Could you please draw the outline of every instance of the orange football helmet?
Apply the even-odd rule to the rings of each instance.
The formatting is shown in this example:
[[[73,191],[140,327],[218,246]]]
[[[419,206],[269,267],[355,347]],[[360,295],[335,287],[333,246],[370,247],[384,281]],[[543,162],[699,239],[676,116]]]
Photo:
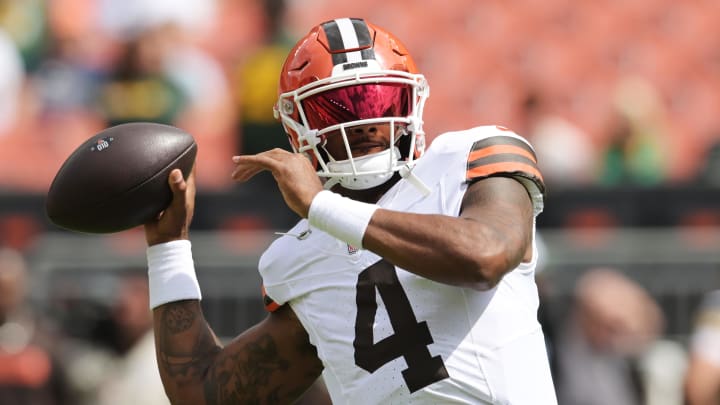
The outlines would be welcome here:
[[[349,189],[366,189],[385,183],[395,171],[409,172],[415,159],[421,156],[425,148],[422,114],[425,102],[429,94],[429,87],[423,75],[418,73],[415,64],[404,45],[390,33],[362,19],[342,18],[325,22],[314,27],[291,50],[282,68],[279,86],[279,97],[274,109],[275,117],[281,121],[295,152],[305,154],[313,163],[319,175],[327,180],[326,187],[339,183]],[[347,128],[369,124],[389,124],[391,147],[384,151],[360,157],[351,157]],[[348,157],[340,159],[330,155],[324,147],[329,135],[343,136]]]

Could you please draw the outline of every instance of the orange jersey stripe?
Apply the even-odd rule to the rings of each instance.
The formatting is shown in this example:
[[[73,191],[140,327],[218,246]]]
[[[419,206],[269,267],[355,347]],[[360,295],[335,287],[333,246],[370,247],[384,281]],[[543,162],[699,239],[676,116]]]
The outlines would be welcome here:
[[[467,171],[467,179],[471,179],[487,177],[494,174],[502,173],[524,172],[533,176],[542,181],[543,178],[538,169],[532,165],[519,162],[502,162],[498,163],[492,163],[472,168]]]
[[[270,302],[265,304],[265,309],[269,312],[273,312],[280,308],[280,305],[275,302],[271,300],[270,301]]]
[[[269,312],[273,312],[281,306],[275,302],[272,298],[268,296],[264,286],[264,284],[261,288],[265,309]]]
[[[503,145],[494,145],[471,151],[468,160],[470,162],[487,156],[505,153],[510,154],[515,154],[520,155],[536,163],[537,163],[536,158],[527,150],[515,145],[501,144]]]

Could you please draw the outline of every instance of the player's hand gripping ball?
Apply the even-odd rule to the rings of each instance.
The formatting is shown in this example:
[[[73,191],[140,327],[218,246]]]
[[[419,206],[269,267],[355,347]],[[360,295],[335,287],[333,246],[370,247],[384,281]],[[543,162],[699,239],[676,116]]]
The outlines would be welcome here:
[[[197,147],[195,140],[191,135],[176,127],[154,123],[137,122],[119,125],[105,129],[92,137],[77,148],[62,165],[51,184],[46,201],[46,210],[48,217],[54,224],[69,230],[85,233],[111,233],[126,230],[145,223],[159,215],[171,202],[172,195],[168,182],[168,175],[172,169],[179,168],[186,179],[190,173],[196,157]]]

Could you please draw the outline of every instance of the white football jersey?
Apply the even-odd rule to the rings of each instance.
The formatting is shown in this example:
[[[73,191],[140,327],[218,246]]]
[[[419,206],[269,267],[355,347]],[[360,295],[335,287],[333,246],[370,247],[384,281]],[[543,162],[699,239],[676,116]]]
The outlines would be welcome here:
[[[541,327],[537,320],[538,294],[534,278],[537,248],[531,262],[522,264],[507,274],[494,289],[479,291],[437,283],[394,266],[370,251],[358,249],[317,229],[309,229],[308,221],[302,220],[286,235],[275,241],[261,257],[260,266],[267,302],[274,306],[289,304],[304,326],[324,365],[323,376],[334,404],[530,404],[534,405],[557,404]],[[543,182],[532,149],[524,139],[502,128],[489,126],[441,135],[434,140],[413,171],[433,192],[426,197],[407,181],[401,180],[382,197],[378,205],[386,209],[408,212],[458,216],[465,191],[472,181],[495,175],[512,176],[523,182],[532,197],[536,214],[542,211]]]

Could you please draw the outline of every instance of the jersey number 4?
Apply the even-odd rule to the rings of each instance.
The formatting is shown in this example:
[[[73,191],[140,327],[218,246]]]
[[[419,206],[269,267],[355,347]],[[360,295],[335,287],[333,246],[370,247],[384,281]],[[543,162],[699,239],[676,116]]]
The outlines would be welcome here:
[[[401,372],[410,392],[414,392],[428,385],[449,377],[441,356],[431,356],[427,346],[434,342],[426,322],[418,322],[406,294],[399,281],[394,266],[385,260],[381,260],[359,273],[356,289],[357,316],[355,323],[355,364],[371,373],[385,364],[401,356],[405,359],[408,368]],[[376,289],[383,301],[394,332],[395,333],[374,344],[373,326],[377,310]]]

